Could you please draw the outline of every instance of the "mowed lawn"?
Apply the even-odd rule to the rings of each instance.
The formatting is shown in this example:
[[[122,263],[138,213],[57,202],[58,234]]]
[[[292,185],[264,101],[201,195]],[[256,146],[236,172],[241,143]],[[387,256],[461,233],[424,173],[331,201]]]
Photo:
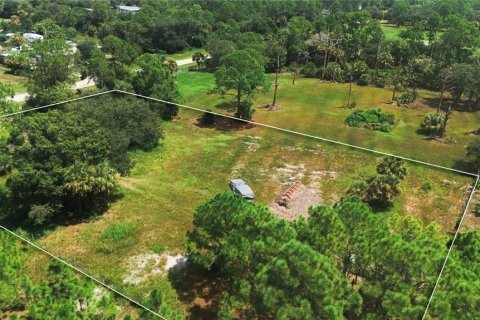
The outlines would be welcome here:
[[[432,92],[421,90],[415,106],[407,107],[396,107],[387,103],[391,100],[392,94],[391,89],[354,85],[352,97],[357,103],[356,109],[379,107],[386,111],[395,115],[397,122],[391,133],[386,133],[359,128],[347,128],[344,124],[345,118],[354,110],[342,108],[348,97],[348,84],[343,84],[322,82],[317,79],[298,78],[294,86],[289,75],[283,75],[280,80],[277,103],[284,108],[279,111],[269,111],[262,107],[271,101],[273,92],[258,94],[254,100],[255,112],[252,120],[259,122],[360,146],[413,158],[445,166],[462,168],[461,159],[465,157],[465,147],[477,136],[467,133],[476,130],[480,127],[480,111],[468,112],[454,111],[447,129],[447,135],[453,139],[453,143],[449,144],[436,142],[423,135],[417,133],[421,122],[427,114],[436,110],[432,104],[439,94]],[[225,107],[227,103],[233,100],[232,96],[221,97],[217,94],[208,94],[209,90],[214,87],[214,77],[212,73],[194,72],[178,73],[180,89],[187,105],[233,115],[233,110]]]
[[[374,174],[375,166],[380,158],[369,153],[260,127],[243,128],[220,121],[216,127],[205,127],[197,125],[197,119],[202,114],[181,109],[179,118],[165,125],[165,137],[160,146],[150,152],[137,152],[132,154],[135,164],[130,176],[121,179],[121,196],[105,214],[81,223],[56,228],[38,241],[50,251],[72,262],[85,271],[101,279],[137,299],[142,299],[147,292],[155,287],[165,292],[169,302],[180,311],[187,310],[194,304],[200,302],[183,297],[178,298],[171,282],[165,273],[156,273],[138,285],[124,284],[123,280],[132,269],[129,263],[134,256],[162,252],[172,255],[183,253],[186,234],[192,227],[192,218],[195,207],[220,192],[229,192],[228,183],[230,179],[240,177],[246,180],[257,194],[256,202],[267,206],[294,181],[300,181],[318,194],[326,204],[333,204],[345,195],[352,184]],[[409,175],[401,185],[402,193],[395,201],[392,211],[402,214],[411,214],[426,222],[436,221],[445,232],[451,232],[461,212],[471,179],[460,175],[419,165],[408,164]],[[125,238],[117,242],[107,242],[101,235],[114,224],[129,225],[133,231]],[[38,263],[42,256],[36,255],[31,258]]]

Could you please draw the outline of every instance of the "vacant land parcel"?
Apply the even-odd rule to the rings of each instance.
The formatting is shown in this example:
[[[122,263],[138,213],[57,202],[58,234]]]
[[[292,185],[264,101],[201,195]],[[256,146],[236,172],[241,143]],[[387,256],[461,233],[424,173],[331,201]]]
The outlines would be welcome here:
[[[278,199],[291,187],[302,190],[300,195],[315,205],[334,206],[350,194],[364,196],[355,186],[369,184],[385,177],[378,168],[386,161],[374,154],[257,126],[250,126],[220,117],[206,122],[204,114],[192,110],[180,109],[178,117],[162,124],[162,137],[160,144],[146,151],[130,151],[133,167],[119,179],[120,191],[104,212],[97,210],[86,212],[78,219],[64,218],[53,222],[46,227],[36,227],[32,229],[39,244],[96,277],[139,300],[145,299],[145,293],[156,287],[164,293],[166,301],[177,311],[195,318],[216,316],[222,293],[229,290],[229,282],[220,275],[206,272],[186,260],[185,242],[191,240],[187,233],[198,227],[198,221],[193,220],[196,207],[214,198],[218,193],[230,193],[228,184],[231,179],[240,178],[246,181],[257,195],[252,205],[271,208],[280,219],[289,206],[279,209]],[[394,280],[388,276],[375,275],[359,267],[367,253],[358,248],[349,255],[349,261],[357,266],[347,272],[348,285],[363,296],[375,278],[375,285],[407,288],[412,297],[424,297],[413,303],[418,313],[425,307],[424,298],[429,295],[446,253],[446,246],[464,207],[472,179],[458,174],[417,164],[405,163],[401,166],[407,170],[395,186],[396,191],[385,205],[374,204],[375,212],[366,213],[369,219],[390,230],[398,242],[389,242],[364,224],[363,236],[368,237],[369,256],[386,258],[377,267],[404,272],[402,280]],[[323,234],[332,236],[323,242],[324,251],[309,242],[309,238],[301,237],[303,229],[296,223],[303,218],[288,216],[289,224],[298,228],[299,239],[326,255],[337,261],[335,230],[324,224]],[[98,107],[103,103],[121,104],[122,96],[88,99],[88,103]],[[386,255],[384,250],[404,244],[407,251],[398,250],[395,257]],[[67,104],[62,112],[75,112],[86,104]],[[392,299],[387,293],[374,295],[380,304]],[[333,216],[355,211],[337,205]],[[380,312],[365,304],[359,311],[365,314]],[[37,262],[43,259],[40,254],[29,257]],[[298,212],[298,216],[309,217],[308,212]],[[417,254],[405,255],[416,247]],[[393,261],[403,266],[388,265]],[[417,284],[418,277],[423,277],[421,284]],[[128,103],[136,103],[137,99],[130,99]]]

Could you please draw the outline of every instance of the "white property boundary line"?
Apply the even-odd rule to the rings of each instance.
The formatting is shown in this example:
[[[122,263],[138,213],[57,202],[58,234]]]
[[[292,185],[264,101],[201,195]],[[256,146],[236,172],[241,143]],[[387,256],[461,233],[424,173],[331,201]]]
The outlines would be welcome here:
[[[126,299],[137,306],[142,308],[148,311],[164,320],[168,320],[166,318],[154,311],[150,309],[133,299],[120,292],[103,282],[90,275],[78,268],[64,260],[58,257],[46,250],[36,244],[8,229],[1,225],[0,224],[0,229],[1,229],[23,241],[51,257],[55,259],[78,272],[79,273],[89,278],[95,282],[112,291],[118,295]]]
[[[478,175],[473,173],[460,170],[439,165],[415,159],[397,155],[376,150],[342,142],[318,136],[308,134],[283,128],[270,125],[249,120],[247,120],[219,113],[185,105],[164,100],[137,94],[126,91],[115,89],[114,91],[154,101],[168,104],[202,112],[206,112],[215,115],[239,121],[258,126],[265,127],[289,133],[294,134],[327,142],[374,153],[385,156],[389,156],[402,159],[407,161],[455,172],[474,177],[478,177]]]
[[[422,317],[422,320],[426,318],[430,305],[433,299],[434,294],[441,279],[445,268],[454,245],[458,235],[464,219],[468,210],[475,191],[480,178],[479,176],[477,176],[471,192],[467,202],[463,213],[458,224],[458,227],[455,233],[450,246],[448,250],[447,255],[444,261],[439,274],[436,281],[428,302],[424,313]]]
[[[72,99],[30,109],[16,112],[4,115],[0,115],[0,119],[37,110],[51,107],[106,94],[116,92],[154,101],[173,105],[200,112],[204,112],[254,125],[273,129],[284,132],[315,139],[330,143],[346,146],[352,148],[401,159],[411,162],[462,174],[477,178],[476,179],[455,233],[443,264],[434,286],[424,313],[421,320],[424,320],[427,314],[435,292],[440,281],[457,237],[479,181],[480,175],[423,161],[415,159],[388,153],[372,149],[342,142],[326,138],[303,133],[254,121],[242,119],[235,117],[211,111],[173,102],[142,95],[122,90],[115,89],[107,91],[101,92]],[[1,225],[0,228],[25,242],[53,258],[61,262],[85,276],[117,294],[138,306],[165,320],[166,318],[150,309],[99,280],[67,262],[28,240],[20,236]]]

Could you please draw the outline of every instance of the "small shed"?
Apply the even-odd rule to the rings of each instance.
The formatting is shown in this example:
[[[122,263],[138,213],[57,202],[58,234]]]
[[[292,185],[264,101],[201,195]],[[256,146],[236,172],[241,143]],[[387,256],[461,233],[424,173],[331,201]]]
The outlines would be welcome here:
[[[322,203],[321,198],[316,194],[300,182],[296,182],[288,187],[285,191],[280,194],[270,206],[270,208],[277,217],[286,219],[286,220],[290,221],[294,220],[300,216],[308,216],[308,211],[309,207],[318,205]]]

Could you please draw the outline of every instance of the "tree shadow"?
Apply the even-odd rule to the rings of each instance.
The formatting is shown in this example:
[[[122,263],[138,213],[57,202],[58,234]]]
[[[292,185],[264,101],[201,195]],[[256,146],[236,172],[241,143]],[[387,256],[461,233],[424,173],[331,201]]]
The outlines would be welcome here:
[[[459,159],[454,162],[453,167],[455,169],[467,172],[474,174],[476,174],[476,164],[474,160],[460,159]]]
[[[200,267],[188,262],[184,268],[171,271],[168,273],[168,277],[173,287],[176,291],[180,300],[188,306],[187,312],[189,313],[188,319],[203,320],[215,319],[218,311],[220,299],[224,288],[223,279],[216,273],[212,271],[207,271]]]
[[[195,120],[195,126],[202,128],[211,128],[222,132],[246,130],[251,129],[255,127],[253,124],[238,120],[229,118],[222,116],[218,115],[214,115],[213,119],[213,123],[209,124],[205,123],[204,122],[201,116]]]
[[[36,238],[44,235],[56,229],[60,226],[65,227],[93,221],[97,219],[107,211],[110,207],[110,205],[124,197],[123,193],[117,192],[105,200],[88,207],[81,213],[74,214],[65,209],[58,213],[57,213],[43,224],[35,224],[28,216],[28,212],[23,208],[14,207],[8,202],[1,206],[0,207],[1,212],[0,217],[0,224],[12,230],[20,230],[27,233],[31,236]]]
[[[474,112],[479,110],[478,105],[477,107],[473,101],[468,101],[464,100],[458,101],[458,102],[453,99],[449,98],[444,98],[442,103],[443,107],[442,108],[446,106],[451,106],[452,111],[463,112]],[[436,110],[440,102],[440,98],[438,97],[434,97],[430,98],[424,98],[425,105],[426,105]]]

